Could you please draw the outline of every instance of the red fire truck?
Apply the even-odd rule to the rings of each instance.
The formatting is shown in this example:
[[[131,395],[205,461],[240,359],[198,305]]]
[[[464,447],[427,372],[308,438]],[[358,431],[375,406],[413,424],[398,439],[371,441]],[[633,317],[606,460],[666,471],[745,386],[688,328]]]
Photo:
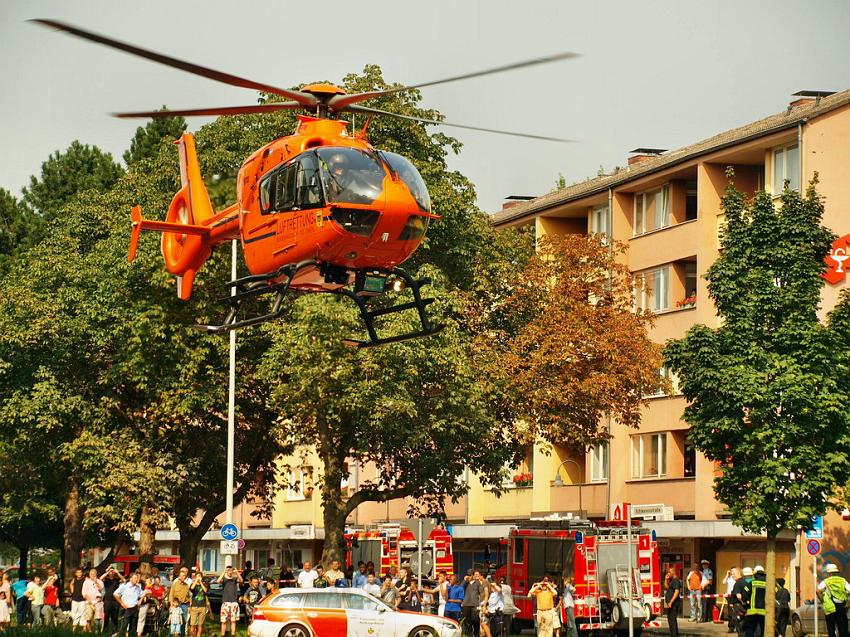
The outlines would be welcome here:
[[[504,562],[497,570],[496,577],[505,577],[512,589],[515,603],[519,610],[516,619],[534,621],[533,600],[527,597],[530,587],[546,575],[563,585],[564,578],[572,577],[576,589],[574,614],[579,631],[598,631],[628,634],[629,604],[632,608],[634,634],[638,636],[644,624],[661,614],[660,564],[655,532],[641,526],[639,521],[632,521],[632,595],[629,599],[629,581],[627,527],[625,521],[590,522],[586,520],[564,519],[558,520],[533,521],[511,530],[505,544],[506,554]]]
[[[347,562],[356,568],[359,561],[374,562],[376,573],[385,574],[391,566],[410,568],[414,575],[418,575],[418,567],[420,560],[415,537],[408,526],[388,523],[378,525],[374,528],[352,529],[345,535],[348,547]],[[452,538],[444,528],[438,527],[432,530],[423,544],[421,560],[423,578],[433,579],[439,571],[444,570],[450,575],[453,571]]]

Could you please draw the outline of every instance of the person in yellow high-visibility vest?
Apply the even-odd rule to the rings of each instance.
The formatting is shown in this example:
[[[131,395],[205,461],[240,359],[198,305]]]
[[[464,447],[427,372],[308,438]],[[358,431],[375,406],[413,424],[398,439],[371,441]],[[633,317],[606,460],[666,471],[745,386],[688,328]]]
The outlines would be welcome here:
[[[764,636],[766,581],[766,575],[763,566],[756,566],[753,570],[753,578],[744,588],[743,596],[748,599],[744,621],[744,630],[746,637]]]
[[[818,593],[821,598],[827,625],[827,633],[829,637],[848,637],[848,623],[846,611],[848,596],[850,596],[850,583],[839,574],[839,568],[834,563],[827,563],[825,569],[828,576],[818,584]]]

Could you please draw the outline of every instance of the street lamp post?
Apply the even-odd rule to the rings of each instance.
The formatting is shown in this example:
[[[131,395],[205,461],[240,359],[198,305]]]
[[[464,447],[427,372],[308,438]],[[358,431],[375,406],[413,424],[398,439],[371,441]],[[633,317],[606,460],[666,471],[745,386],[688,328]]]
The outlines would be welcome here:
[[[561,468],[566,464],[570,463],[576,466],[580,473],[582,472],[582,467],[575,461],[571,459],[566,459],[560,463],[556,470],[556,474],[553,480],[553,484],[556,486],[563,486],[565,482],[561,479],[560,472]],[[582,494],[582,488],[584,485],[583,478],[581,483],[570,485],[572,486],[578,486],[579,498],[579,517],[583,517]]]

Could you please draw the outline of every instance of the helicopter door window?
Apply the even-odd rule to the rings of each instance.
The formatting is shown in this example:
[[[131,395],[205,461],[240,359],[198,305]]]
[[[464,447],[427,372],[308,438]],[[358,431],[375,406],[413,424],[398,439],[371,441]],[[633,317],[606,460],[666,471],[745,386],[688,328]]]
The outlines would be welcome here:
[[[271,207],[271,193],[273,189],[273,181],[275,180],[276,174],[274,174],[267,177],[260,182],[260,203],[261,211],[264,215],[269,212]]]
[[[276,211],[292,211],[296,206],[296,179],[298,167],[296,162],[286,166],[278,172],[276,179],[274,180],[275,186],[273,190],[274,194],[272,209]]]
[[[299,209],[309,209],[322,207],[322,193],[319,175],[319,165],[317,157],[312,152],[302,158],[299,162],[299,166],[296,181],[296,204]]]

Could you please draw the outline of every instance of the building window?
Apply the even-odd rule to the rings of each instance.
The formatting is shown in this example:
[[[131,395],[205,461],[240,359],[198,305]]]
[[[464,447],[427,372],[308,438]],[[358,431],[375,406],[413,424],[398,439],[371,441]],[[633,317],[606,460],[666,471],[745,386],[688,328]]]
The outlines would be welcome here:
[[[785,179],[789,181],[789,188],[792,190],[800,190],[800,158],[798,145],[794,144],[786,147],[774,149],[773,154],[773,196],[779,196],[783,192]]]
[[[686,441],[684,446],[683,471],[684,477],[695,477],[696,473],[696,452],[694,444]]]
[[[632,455],[632,461],[631,474],[633,479],[657,478],[666,476],[667,432],[654,434],[636,435],[631,437]]]
[[[686,196],[685,199],[685,220],[693,220],[697,219],[698,202],[697,193],[697,181],[689,181],[685,183]]]
[[[591,208],[590,217],[590,231],[595,234],[604,235],[603,241],[606,245],[610,236],[609,215],[609,209],[607,205],[601,205]]]
[[[305,499],[305,478],[303,469],[299,467],[289,468],[286,490],[286,498],[288,501],[303,500]]]
[[[658,369],[657,374],[660,379],[670,381],[671,390],[674,384],[673,375],[669,367],[665,364],[660,368]],[[648,394],[642,394],[642,398],[650,398],[663,397],[669,395],[664,391],[660,389],[654,393]]]
[[[670,187],[666,185],[659,189],[635,195],[633,219],[633,235],[638,235],[669,226],[670,222]]]
[[[636,309],[644,310],[648,309],[656,312],[666,310],[670,308],[669,295],[669,266],[663,266],[654,270],[646,271],[636,276],[637,289],[635,296],[635,303]]]
[[[691,297],[696,298],[697,284],[697,265],[695,261],[685,262],[684,273],[685,290],[687,297]]]
[[[609,448],[607,442],[591,447],[590,454],[591,476],[591,482],[605,482],[608,478],[608,462]]]

